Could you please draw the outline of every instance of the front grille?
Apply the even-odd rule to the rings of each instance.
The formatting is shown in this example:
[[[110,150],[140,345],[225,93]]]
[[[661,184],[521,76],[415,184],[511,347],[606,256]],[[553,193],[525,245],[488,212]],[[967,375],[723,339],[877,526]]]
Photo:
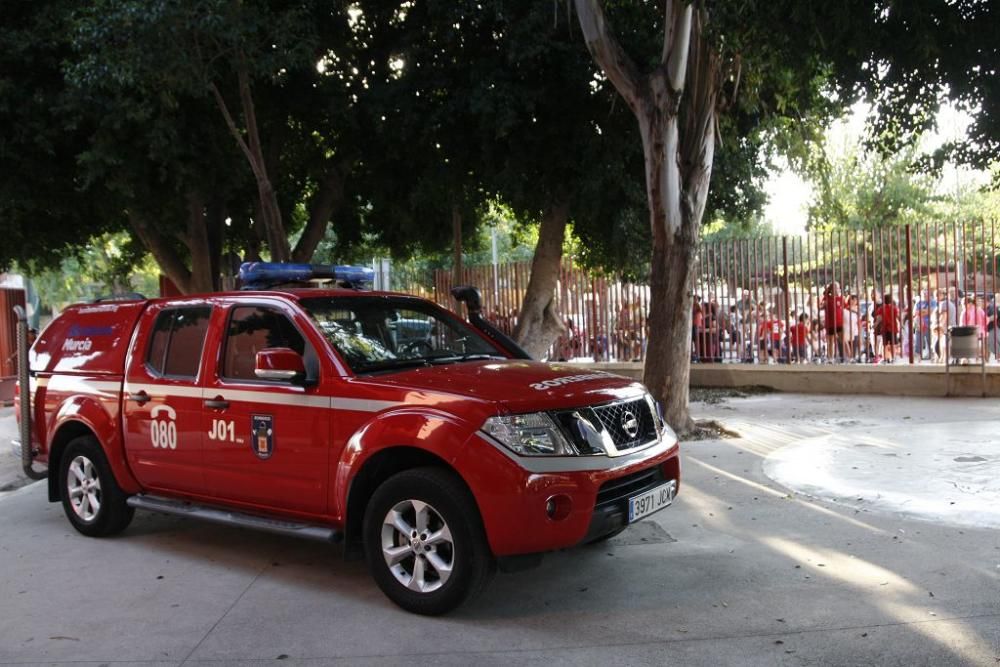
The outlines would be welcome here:
[[[633,496],[657,486],[665,481],[662,466],[657,466],[605,482],[598,490],[596,505],[598,509],[624,501]]]
[[[619,451],[631,449],[654,440],[657,436],[656,425],[649,403],[644,397],[634,400],[609,404],[592,408],[593,412],[603,427],[611,434],[614,444]],[[630,434],[628,426],[633,418],[637,427],[634,433]]]

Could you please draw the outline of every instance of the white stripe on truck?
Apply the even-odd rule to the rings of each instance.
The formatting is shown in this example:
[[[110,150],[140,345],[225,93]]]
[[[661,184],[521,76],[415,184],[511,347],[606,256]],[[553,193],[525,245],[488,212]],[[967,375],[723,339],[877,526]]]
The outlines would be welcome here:
[[[400,401],[386,401],[352,398],[292,394],[283,392],[243,390],[220,388],[183,387],[174,385],[164,385],[141,383],[125,383],[125,394],[137,393],[144,390],[151,398],[163,399],[173,396],[206,399],[212,399],[220,395],[223,400],[281,405],[347,410],[362,412],[377,412],[407,404]]]

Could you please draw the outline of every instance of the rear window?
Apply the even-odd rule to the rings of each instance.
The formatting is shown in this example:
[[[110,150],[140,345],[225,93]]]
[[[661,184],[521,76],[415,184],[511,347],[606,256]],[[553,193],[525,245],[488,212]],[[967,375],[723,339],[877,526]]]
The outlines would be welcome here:
[[[147,365],[152,372],[162,376],[192,378],[197,377],[205,338],[207,333],[211,309],[208,305],[164,310],[158,315],[153,327],[147,357]]]

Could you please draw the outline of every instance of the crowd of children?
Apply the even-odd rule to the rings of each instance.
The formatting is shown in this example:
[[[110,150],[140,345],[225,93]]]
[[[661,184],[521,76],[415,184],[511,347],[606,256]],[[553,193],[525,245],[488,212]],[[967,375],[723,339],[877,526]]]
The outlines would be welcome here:
[[[738,301],[726,310],[720,307],[713,296],[703,301],[695,299],[692,323],[692,362],[715,362],[731,359],[751,363],[892,363],[910,356],[911,340],[915,359],[944,364],[946,337],[952,326],[973,326],[989,360],[996,353],[998,327],[997,305],[1000,295],[992,295],[987,302],[983,295],[962,294],[954,287],[934,291],[922,287],[910,317],[891,291],[883,293],[873,288],[864,301],[858,293],[846,293],[835,280],[809,305],[788,310],[787,316],[778,312],[774,304],[755,299],[745,289]]]

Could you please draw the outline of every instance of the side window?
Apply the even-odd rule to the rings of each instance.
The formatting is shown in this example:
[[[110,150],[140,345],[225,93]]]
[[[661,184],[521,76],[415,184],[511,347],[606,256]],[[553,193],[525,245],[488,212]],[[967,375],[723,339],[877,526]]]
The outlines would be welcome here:
[[[277,311],[266,308],[251,306],[240,306],[232,309],[225,344],[221,376],[228,379],[259,381],[254,372],[257,351],[267,348],[283,347],[289,348],[304,356],[306,352],[306,343],[299,331],[286,316]]]
[[[211,313],[211,306],[198,306],[165,310],[159,314],[154,324],[147,356],[147,365],[152,372],[158,375],[193,379],[197,376]]]
[[[147,367],[156,375],[163,375],[166,358],[166,353],[174,316],[174,310],[160,311],[154,324],[150,339],[146,362]]]

